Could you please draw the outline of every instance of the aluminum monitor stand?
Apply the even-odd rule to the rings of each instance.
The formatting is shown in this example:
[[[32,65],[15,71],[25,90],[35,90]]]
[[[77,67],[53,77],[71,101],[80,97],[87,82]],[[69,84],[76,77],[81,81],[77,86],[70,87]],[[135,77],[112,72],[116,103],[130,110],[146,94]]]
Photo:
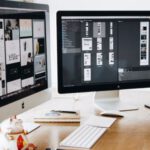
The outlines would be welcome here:
[[[137,110],[138,108],[138,106],[133,105],[135,104],[130,103],[130,101],[127,101],[120,99],[120,94],[119,90],[114,90],[116,91],[107,91],[97,92],[95,93],[94,104],[97,109],[99,108],[101,110],[99,111],[104,110],[111,110],[122,111],[126,111]]]

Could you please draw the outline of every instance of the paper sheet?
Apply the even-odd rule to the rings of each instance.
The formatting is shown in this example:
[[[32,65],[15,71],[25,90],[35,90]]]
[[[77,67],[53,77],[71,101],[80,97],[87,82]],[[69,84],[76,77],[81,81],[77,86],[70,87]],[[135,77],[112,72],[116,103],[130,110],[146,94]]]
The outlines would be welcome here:
[[[91,116],[87,122],[85,124],[91,125],[94,126],[102,127],[107,128],[111,127],[112,125],[116,120],[116,118],[103,117],[99,116]]]
[[[36,123],[24,122],[23,121],[23,126],[24,130],[28,132],[29,133],[36,129],[40,127],[40,125]]]

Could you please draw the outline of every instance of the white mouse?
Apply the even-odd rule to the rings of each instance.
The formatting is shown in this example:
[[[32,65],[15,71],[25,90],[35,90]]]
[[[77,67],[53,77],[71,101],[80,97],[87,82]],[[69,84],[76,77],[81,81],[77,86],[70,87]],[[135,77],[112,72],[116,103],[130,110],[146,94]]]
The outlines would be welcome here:
[[[103,116],[118,117],[123,117],[124,116],[121,112],[113,110],[106,110],[102,112],[99,114]]]

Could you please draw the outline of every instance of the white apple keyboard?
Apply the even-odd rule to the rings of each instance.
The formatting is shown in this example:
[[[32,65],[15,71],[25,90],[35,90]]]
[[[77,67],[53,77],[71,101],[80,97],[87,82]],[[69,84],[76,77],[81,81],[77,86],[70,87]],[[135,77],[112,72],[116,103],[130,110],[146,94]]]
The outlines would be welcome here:
[[[107,129],[106,128],[102,128],[97,126],[87,125],[82,125],[73,132],[66,138],[60,143],[60,147],[66,147],[81,148],[90,149],[96,142],[104,133]]]
[[[103,116],[118,117],[123,117],[123,114],[121,112],[113,110],[107,110],[102,112],[99,114]]]

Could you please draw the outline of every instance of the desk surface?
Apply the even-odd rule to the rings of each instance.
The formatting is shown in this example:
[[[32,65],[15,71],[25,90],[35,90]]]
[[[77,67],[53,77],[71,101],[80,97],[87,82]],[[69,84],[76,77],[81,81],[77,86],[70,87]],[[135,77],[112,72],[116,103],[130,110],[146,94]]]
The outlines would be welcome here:
[[[135,100],[138,105],[139,103],[140,109],[137,111],[132,111],[124,112],[124,118],[119,118],[105,134],[97,142],[93,147],[92,150],[149,150],[150,148],[150,109],[144,108],[144,106],[143,106],[145,102],[149,102],[150,104],[150,98],[149,100],[147,99],[143,100],[143,98],[138,96],[137,95]],[[28,135],[29,140],[37,145],[39,150],[45,150],[45,148],[50,147],[53,149],[57,148],[58,144],[62,140],[79,126],[81,124],[75,123],[58,123],[53,124],[51,123],[49,124],[44,124],[38,129]],[[29,114],[28,115],[24,114],[22,114],[28,116]],[[130,96],[130,100],[131,102],[131,98]]]

